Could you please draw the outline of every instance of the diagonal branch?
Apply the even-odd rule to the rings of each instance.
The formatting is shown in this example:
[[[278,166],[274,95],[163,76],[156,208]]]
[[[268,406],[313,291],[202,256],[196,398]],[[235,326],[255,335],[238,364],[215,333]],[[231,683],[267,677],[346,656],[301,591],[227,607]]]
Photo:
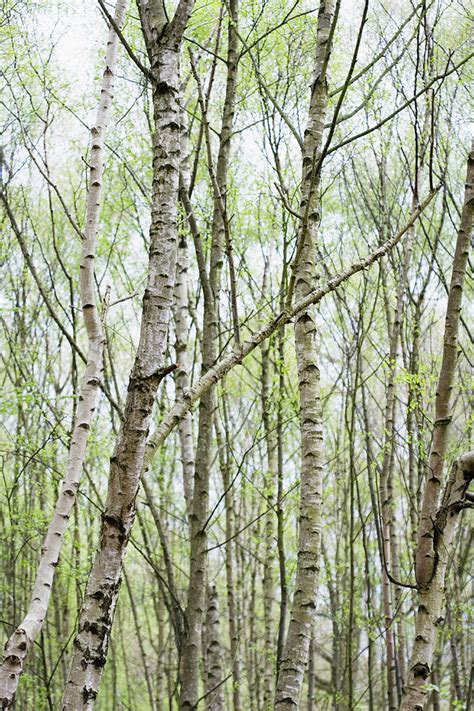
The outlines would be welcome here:
[[[391,251],[421,215],[440,189],[440,184],[427,197],[412,214],[409,220],[400,231],[364,258],[354,263],[333,277],[321,287],[310,292],[307,297],[299,301],[290,309],[284,309],[274,318],[253,333],[251,337],[224,357],[204,374],[194,386],[185,395],[183,399],[171,408],[149,441],[144,461],[144,469],[147,470],[151,464],[154,454],[178,423],[209,388],[221,380],[237,365],[241,364],[244,359],[275,332],[291,321],[295,317],[311,305],[319,302],[327,295],[334,291],[356,273],[366,269]]]

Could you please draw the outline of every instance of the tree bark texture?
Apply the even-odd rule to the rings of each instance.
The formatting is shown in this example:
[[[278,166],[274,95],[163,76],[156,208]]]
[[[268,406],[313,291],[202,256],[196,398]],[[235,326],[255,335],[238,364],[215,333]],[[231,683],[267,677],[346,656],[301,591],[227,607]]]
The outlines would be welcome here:
[[[448,442],[448,431],[451,418],[452,398],[457,360],[458,334],[461,312],[463,286],[473,225],[474,211],[474,145],[468,157],[464,203],[457,238],[446,312],[442,360],[435,400],[435,420],[430,453],[427,466],[416,554],[416,576],[418,588],[418,602],[414,645],[401,704],[401,711],[423,711],[427,696],[427,686],[431,674],[438,626],[442,622],[446,572],[449,556],[461,509],[472,505],[472,494],[466,491],[473,477],[474,456],[472,452],[459,459],[455,465],[441,497],[444,463]]]
[[[429,686],[438,628],[444,621],[444,604],[446,571],[459,522],[461,510],[474,507],[473,494],[467,491],[474,478],[474,450],[462,456],[454,463],[451,474],[446,485],[441,503],[436,513],[434,522],[436,529],[434,546],[437,556],[434,574],[429,584],[419,590],[414,645],[410,661],[405,689],[399,711],[421,711],[425,709],[429,694]]]
[[[457,358],[458,338],[464,279],[466,269],[474,216],[474,144],[468,158],[464,201],[456,245],[446,313],[442,360],[435,401],[435,420],[430,453],[425,474],[425,482],[416,555],[416,577],[419,587],[427,587],[435,573],[437,557],[437,552],[434,545],[435,537],[434,521],[442,490],[444,461],[448,442],[448,430],[451,419],[452,395]]]
[[[200,399],[192,510],[190,518],[190,565],[186,615],[186,629],[180,661],[180,708],[184,710],[196,709],[199,697],[199,674],[201,650],[201,632],[205,607],[207,555],[207,533],[205,529],[209,505],[209,482],[211,463],[215,402],[215,389],[211,386]],[[218,343],[218,315],[226,216],[225,212],[228,168],[235,107],[235,95],[237,76],[237,41],[236,28],[238,21],[238,0],[230,0],[229,11],[226,91],[215,174],[212,162],[211,146],[205,111],[205,104],[201,96],[201,104],[208,155],[208,166],[214,189],[214,208],[211,232],[211,250],[208,283],[210,291],[205,298],[202,337],[202,372],[203,376],[216,364]]]
[[[176,397],[178,402],[189,389],[189,362],[187,350],[187,345],[189,336],[188,313],[188,250],[184,236],[179,243],[177,257],[177,262],[175,292],[175,300],[173,306],[175,329],[175,351],[177,364],[176,379]],[[178,426],[181,454],[181,459],[183,475],[183,486],[187,512],[189,517],[192,510],[193,485],[195,460],[193,436],[192,419],[191,413],[187,413]]]
[[[320,390],[320,375],[318,365],[317,333],[314,309],[309,307],[297,315],[294,326],[300,400],[301,466],[299,517],[299,537],[295,588],[287,637],[280,665],[274,708],[280,711],[299,708],[300,699],[313,628],[320,557],[322,464],[322,420]],[[321,153],[328,96],[326,73],[334,5],[333,0],[322,0],[319,9],[316,45],[315,79],[312,89],[308,123],[304,138],[302,169],[302,193],[300,209],[302,224],[298,237],[297,260],[294,269],[296,300],[304,299],[315,286],[315,256],[316,238],[319,221],[319,171],[315,172]]]
[[[107,656],[110,634],[121,581],[123,561],[135,515],[135,500],[139,485],[154,402],[159,384],[165,374],[164,359],[175,280],[177,240],[177,213],[180,159],[179,56],[182,36],[193,7],[193,0],[181,0],[172,21],[167,24],[163,6],[158,2],[139,4],[144,34],[150,57],[153,89],[154,126],[153,147],[153,186],[148,275],[144,296],[139,343],[129,382],[123,422],[110,464],[108,494],[102,521],[99,545],[88,581],[78,627],[71,664],[61,708],[76,711],[93,708]]]
[[[86,214],[80,269],[80,292],[83,315],[88,341],[88,351],[85,369],[80,390],[65,476],[61,485],[53,516],[49,526],[43,546],[29,607],[24,618],[6,644],[4,656],[0,671],[0,706],[5,709],[9,708],[13,701],[28,652],[41,631],[49,606],[55,574],[72,510],[75,503],[80,481],[92,419],[95,410],[103,366],[103,351],[105,339],[102,320],[96,301],[94,277],[94,265],[103,180],[105,139],[113,99],[115,71],[118,51],[118,38],[112,27],[108,34],[105,67],[102,79],[101,93],[94,125],[91,131],[92,142],[90,159],[90,186],[87,197]],[[115,22],[120,28],[124,19],[127,1],[118,0],[115,12]]]
[[[206,707],[207,711],[225,711],[224,692],[222,683],[224,678],[223,669],[223,650],[221,645],[220,630],[220,617],[218,596],[216,586],[208,587],[207,598],[207,608],[205,628],[206,674],[205,682],[206,700]]]
[[[164,417],[156,431],[150,438],[144,463],[144,469],[150,466],[156,453],[169,435],[177,426],[181,418],[194,407],[206,391],[224,378],[232,369],[241,364],[244,359],[275,333],[310,306],[319,302],[355,274],[369,267],[378,261],[397,245],[412,225],[420,216],[434,198],[439,189],[438,185],[422,202],[403,227],[393,236],[366,256],[346,267],[318,288],[311,289],[310,293],[289,308],[285,308],[273,318],[254,331],[251,336],[227,354],[221,357],[210,370],[205,373],[190,389],[183,400],[175,404]]]

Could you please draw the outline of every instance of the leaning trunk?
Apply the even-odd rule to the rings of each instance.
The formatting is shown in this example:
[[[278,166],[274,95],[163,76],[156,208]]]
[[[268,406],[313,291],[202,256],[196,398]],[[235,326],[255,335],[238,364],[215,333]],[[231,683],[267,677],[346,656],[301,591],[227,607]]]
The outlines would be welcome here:
[[[153,79],[154,136],[153,141],[153,188],[148,277],[144,295],[139,344],[129,381],[123,423],[111,461],[106,507],[103,515],[99,546],[88,581],[80,617],[69,674],[61,708],[76,711],[93,708],[106,660],[111,629],[121,581],[123,560],[135,515],[135,499],[137,494],[154,403],[158,386],[166,371],[164,364],[168,325],[173,297],[176,263],[178,185],[180,161],[179,53],[182,36],[192,8],[192,0],[181,0],[172,23],[166,23],[164,12],[160,15],[156,7],[152,18],[148,17],[148,4],[142,14],[142,22],[150,56]],[[149,26],[157,17],[162,18],[163,26]]]
[[[4,657],[0,670],[0,708],[9,708],[14,698],[28,652],[41,631],[48,610],[55,573],[80,481],[92,419],[95,410],[102,371],[104,339],[103,324],[96,303],[94,275],[94,265],[98,224],[102,193],[105,135],[109,119],[114,87],[114,75],[118,49],[118,37],[112,27],[108,35],[105,70],[103,75],[100,98],[95,124],[92,130],[92,145],[90,159],[90,187],[87,198],[86,221],[80,268],[80,287],[82,308],[89,346],[86,365],[81,386],[70,447],[66,474],[62,483],[52,519],[46,534],[30,604],[25,617],[6,644]],[[126,0],[118,0],[115,13],[115,23],[120,27],[125,16]]]
[[[401,706],[402,711],[422,711],[427,697],[427,686],[431,674],[437,627],[442,620],[441,610],[443,605],[447,559],[455,532],[460,509],[466,504],[464,497],[466,490],[462,477],[472,477],[473,455],[467,455],[460,459],[446,485],[440,506],[444,464],[448,441],[448,428],[452,415],[454,379],[457,361],[458,333],[461,311],[463,286],[474,215],[474,145],[468,158],[465,197],[454,257],[446,314],[442,361],[435,401],[435,421],[431,448],[427,468],[416,555],[416,576],[418,588],[418,601],[415,640]]]
[[[436,514],[434,523],[436,527],[435,547],[437,554],[437,561],[434,574],[429,585],[419,590],[414,645],[409,667],[407,683],[399,711],[423,711],[428,700],[429,686],[438,627],[444,621],[444,606],[446,570],[452,553],[452,549],[462,509],[474,507],[472,494],[467,491],[474,477],[474,450],[461,457],[454,463],[450,477],[446,485],[442,502]]]

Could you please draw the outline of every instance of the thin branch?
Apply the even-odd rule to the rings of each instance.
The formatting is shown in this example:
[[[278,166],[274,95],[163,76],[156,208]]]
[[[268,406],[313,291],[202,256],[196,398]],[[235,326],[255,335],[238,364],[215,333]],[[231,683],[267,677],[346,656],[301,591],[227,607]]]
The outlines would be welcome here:
[[[405,226],[395,235],[364,258],[354,263],[335,276],[319,288],[312,291],[303,299],[298,302],[290,309],[283,309],[278,315],[256,331],[238,348],[226,355],[203,375],[198,381],[167,414],[149,441],[144,461],[144,469],[147,470],[155,453],[184,415],[186,415],[207,390],[225,377],[235,366],[239,364],[264,341],[311,305],[319,302],[327,295],[335,290],[355,274],[367,268],[391,251],[416,221],[435,196],[441,186],[437,186],[427,197],[412,214]]]
[[[147,78],[153,81],[153,76],[151,71],[146,67],[142,63],[133,51],[114,19],[107,9],[103,0],[97,0],[107,20],[114,30],[127,53],[135,64],[145,76]]]

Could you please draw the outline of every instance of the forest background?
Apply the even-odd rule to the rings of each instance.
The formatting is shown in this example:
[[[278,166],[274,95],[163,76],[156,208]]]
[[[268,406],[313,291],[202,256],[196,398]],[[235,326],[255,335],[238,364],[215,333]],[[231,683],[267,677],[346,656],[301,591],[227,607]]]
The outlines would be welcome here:
[[[1,349],[0,626],[6,647],[0,671],[0,707],[19,709],[195,709],[222,710],[465,709],[473,703],[472,528],[473,427],[472,232],[474,201],[472,7],[458,0],[294,1],[211,0],[84,2],[2,0],[0,19],[0,111]]]

